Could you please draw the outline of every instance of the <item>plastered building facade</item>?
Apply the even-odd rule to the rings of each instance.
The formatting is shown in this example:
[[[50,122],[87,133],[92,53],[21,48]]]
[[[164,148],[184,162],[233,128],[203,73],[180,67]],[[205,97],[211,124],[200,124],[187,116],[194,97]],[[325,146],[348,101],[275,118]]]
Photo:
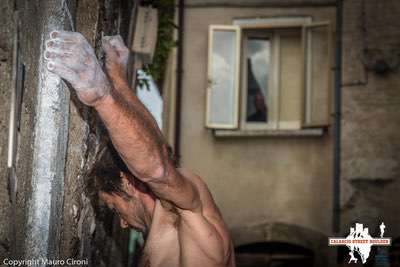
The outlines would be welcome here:
[[[395,237],[399,235],[399,203],[397,194],[399,183],[399,157],[397,152],[399,107],[399,78],[397,70],[399,59],[399,25],[395,18],[400,6],[396,1],[344,1],[343,11],[342,44],[341,88],[342,94],[341,118],[340,165],[340,191],[334,191],[334,119],[335,83],[334,79],[337,32],[337,1],[186,1],[181,76],[176,76],[177,61],[170,72],[165,95],[164,131],[171,143],[180,142],[181,165],[194,171],[205,179],[230,228],[237,249],[239,266],[257,266],[263,259],[247,258],[249,251],[260,249],[260,243],[264,243],[264,253],[271,256],[263,262],[273,263],[277,254],[290,252],[290,244],[311,250],[315,266],[334,265],[336,249],[327,247],[328,236],[337,235],[346,236],[354,222],[361,222],[368,226],[372,235],[379,235],[378,226],[383,221],[391,227],[387,234]],[[240,113],[247,112],[239,100],[239,124],[232,129],[219,129],[215,127],[207,127],[207,106],[210,77],[210,45],[210,28],[229,27],[241,20],[270,20],[285,18],[311,17],[312,22],[329,22],[333,48],[328,56],[331,79],[330,119],[320,134],[310,134],[309,127],[290,130],[269,129],[262,131],[242,129],[243,122],[240,118]],[[247,68],[242,62],[239,68],[239,99],[246,95],[245,80],[249,78],[241,73]],[[286,72],[295,73],[298,66],[293,60],[286,69],[280,68],[284,82],[293,78]],[[385,60],[392,67],[380,74],[374,65],[380,60]],[[289,247],[275,253],[267,244],[285,243]],[[176,88],[177,78],[182,80],[181,102],[176,100]],[[341,199],[339,215],[334,212],[334,194]],[[181,123],[176,126],[176,112],[181,109]],[[333,216],[340,216],[340,226],[334,226]],[[241,41],[245,38],[246,29],[242,28]],[[259,27],[268,32],[268,23]],[[316,105],[327,105],[323,98]],[[241,50],[245,49],[245,42],[240,42]],[[291,90],[299,90],[294,86],[286,85]],[[285,91],[285,84],[281,84],[280,90]],[[290,108],[281,104],[281,109]],[[224,49],[230,49],[227,42]],[[283,91],[280,97],[286,97]]]

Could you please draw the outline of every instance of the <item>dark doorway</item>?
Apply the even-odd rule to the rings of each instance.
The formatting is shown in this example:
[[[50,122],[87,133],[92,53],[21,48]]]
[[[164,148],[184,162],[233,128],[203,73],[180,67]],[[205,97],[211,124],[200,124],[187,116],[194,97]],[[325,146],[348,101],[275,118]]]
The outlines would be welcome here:
[[[263,242],[259,243],[253,243],[240,246],[235,249],[236,255],[237,267],[308,267],[313,266],[314,260],[314,256],[312,251],[300,246],[287,243],[277,242]]]

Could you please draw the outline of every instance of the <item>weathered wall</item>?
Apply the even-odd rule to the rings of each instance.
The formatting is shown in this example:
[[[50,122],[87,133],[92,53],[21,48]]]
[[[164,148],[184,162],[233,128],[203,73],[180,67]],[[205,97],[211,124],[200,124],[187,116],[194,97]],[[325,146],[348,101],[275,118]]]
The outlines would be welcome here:
[[[127,240],[129,232],[120,230],[118,217],[109,210],[101,206],[96,197],[88,194],[86,174],[94,162],[99,148],[106,138],[106,132],[94,110],[85,106],[77,99],[76,95],[72,93],[72,100],[70,106],[70,122],[66,171],[63,221],[62,258],[89,259],[89,266],[125,266],[127,259]],[[126,37],[126,22],[129,21],[132,2],[108,0],[102,1],[95,1],[86,0],[77,2],[76,13],[76,31],[81,32],[95,49],[99,59],[103,59],[103,53],[101,47],[101,34],[108,35],[121,34]],[[125,25],[118,25],[119,16]]]
[[[26,251],[24,241],[29,238],[27,234],[27,202],[31,195],[32,162],[34,145],[33,129],[37,120],[35,112],[39,77],[40,48],[45,30],[44,22],[47,17],[47,13],[54,2],[50,1],[21,1],[15,7],[20,13],[21,28],[20,53],[25,69],[25,80],[21,114],[20,130],[18,134],[17,172],[18,182],[16,217],[12,219],[7,188],[7,172],[6,168],[8,119],[9,113],[11,74],[12,37],[14,33],[12,15],[14,8],[14,1],[0,1],[0,15],[0,95],[2,104],[0,108],[0,223],[0,260],[10,256],[12,234],[10,225],[15,225],[17,230],[16,236],[17,252],[14,257],[23,258]],[[93,110],[83,106],[72,92],[71,96],[67,155],[65,171],[64,195],[57,199],[65,205],[58,211],[61,217],[52,219],[62,220],[62,232],[57,244],[60,248],[60,258],[89,259],[90,266],[123,266],[127,260],[127,241],[128,233],[120,231],[117,219],[111,212],[101,207],[97,201],[86,194],[85,185],[85,173],[93,163],[100,141],[105,132]],[[131,8],[133,2],[115,0],[93,1],[78,1],[76,9],[74,0],[67,1],[76,30],[82,32],[96,49],[100,59],[103,59],[100,45],[101,34],[117,34],[121,28],[121,34],[126,37]],[[66,5],[56,12],[66,12]]]
[[[327,235],[331,232],[332,202],[331,134],[327,133],[321,137],[302,138],[298,137],[281,138],[261,137],[247,137],[234,139],[226,138],[215,138],[210,130],[206,129],[204,125],[207,71],[208,28],[210,24],[230,25],[235,18],[283,16],[312,16],[314,21],[327,20],[335,23],[335,7],[282,8],[262,7],[255,8],[249,7],[236,8],[232,7],[189,7],[185,10],[184,61],[181,137],[181,163],[183,167],[190,169],[204,178],[211,190],[230,228],[236,229],[253,225],[279,222],[300,227]],[[233,235],[234,240],[239,241],[238,236]],[[172,129],[166,129],[168,133]]]
[[[63,233],[61,247],[62,254],[60,258],[78,258],[83,259],[90,258],[90,246],[92,239],[92,235],[96,225],[94,211],[90,201],[85,193],[84,173],[85,167],[88,163],[89,151],[93,154],[96,147],[96,135],[93,131],[89,138],[90,131],[89,126],[89,118],[92,114],[88,108],[81,104],[73,93],[70,107],[69,130],[69,135],[66,166],[63,217]],[[93,46],[95,43],[98,32],[99,14],[99,5],[97,1],[78,1],[76,9],[76,30],[82,33]]]
[[[400,140],[399,136],[400,128],[399,122],[400,118],[400,77],[398,73],[390,72],[383,75],[378,75],[372,71],[368,71],[362,61],[371,63],[375,60],[384,59],[391,63],[400,61],[400,23],[398,19],[400,12],[400,2],[395,0],[377,1],[354,0],[344,2],[343,63],[343,85],[342,180],[342,232],[347,233],[351,224],[357,221],[368,225],[372,233],[376,234],[378,225],[384,220],[388,236],[395,237],[400,235],[400,198],[398,193],[400,188]],[[370,56],[366,57],[363,49],[368,49]],[[381,49],[380,53],[374,49]]]
[[[20,39],[20,52],[22,60],[26,70],[25,77],[24,91],[21,112],[21,116],[17,155],[16,174],[18,181],[17,202],[16,217],[14,221],[12,217],[11,222],[17,225],[16,242],[18,249],[15,256],[18,258],[24,258],[24,243],[26,231],[27,212],[26,205],[31,192],[30,186],[32,173],[33,143],[34,139],[33,135],[36,99],[36,95],[38,87],[39,75],[38,71],[39,67],[39,59],[41,40],[41,34],[43,30],[43,19],[38,19],[43,17],[44,7],[36,4],[37,3],[18,1],[18,8],[20,8],[20,17],[21,29],[30,29],[28,30],[21,30]]]
[[[8,184],[7,159],[8,124],[9,119],[10,101],[11,94],[10,92],[11,82],[13,35],[13,9],[14,1],[10,0],[6,1],[0,1],[0,82],[0,163],[0,259],[4,258],[9,255],[11,246],[10,243],[10,200],[7,188]]]

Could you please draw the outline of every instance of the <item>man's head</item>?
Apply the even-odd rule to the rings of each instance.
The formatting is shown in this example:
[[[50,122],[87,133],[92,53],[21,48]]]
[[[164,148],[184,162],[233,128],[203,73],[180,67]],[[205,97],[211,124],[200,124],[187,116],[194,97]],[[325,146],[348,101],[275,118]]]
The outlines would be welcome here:
[[[131,227],[145,233],[151,221],[152,208],[154,205],[154,198],[152,194],[148,189],[145,184],[136,178],[129,170],[112,145],[110,144],[102,149],[90,174],[91,187],[95,190],[101,200],[111,209],[119,215],[121,222],[121,227]]]
[[[263,95],[261,91],[259,89],[255,95],[254,102],[255,107],[257,111],[265,112],[266,110],[265,100]]]

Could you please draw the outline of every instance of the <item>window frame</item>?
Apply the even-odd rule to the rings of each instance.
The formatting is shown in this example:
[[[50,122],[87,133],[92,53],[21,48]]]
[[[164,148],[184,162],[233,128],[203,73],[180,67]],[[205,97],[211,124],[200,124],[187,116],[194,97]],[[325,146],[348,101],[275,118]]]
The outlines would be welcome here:
[[[242,66],[240,74],[241,81],[239,90],[240,90],[242,100],[240,104],[240,130],[287,130],[287,127],[281,129],[280,112],[280,40],[280,36],[275,32],[280,29],[295,29],[300,31],[302,41],[301,42],[304,46],[304,26],[307,25],[312,24],[312,18],[308,16],[303,17],[282,17],[235,19],[232,25],[238,25],[242,33],[241,46],[243,50],[241,54],[242,58]],[[244,44],[244,40],[245,32],[249,30],[271,30],[273,38],[271,40],[271,65],[273,65],[271,78],[268,82],[270,91],[273,92],[272,104],[268,103],[272,108],[272,116],[273,120],[269,123],[251,122],[247,122],[246,117],[247,92],[246,77],[247,72],[244,72],[244,58],[245,53]],[[302,82],[300,86],[301,94],[303,97],[305,93],[304,74],[305,76],[305,55],[307,47],[301,47],[302,54],[300,55],[303,68],[299,70],[302,78]],[[302,128],[303,120],[301,119],[296,125],[296,127],[290,127],[290,130],[298,130]],[[305,102],[302,100],[301,106],[303,107],[300,115],[303,119]]]
[[[314,110],[316,104],[321,98],[326,104],[326,110],[331,113],[332,51],[332,29],[330,21],[313,21],[311,16],[283,17],[258,18],[238,18],[233,20],[231,25],[209,25],[207,82],[206,103],[206,128],[230,132],[237,131],[242,133],[251,132],[278,132],[303,131],[309,128],[322,129],[330,125],[330,117],[323,115]],[[270,62],[272,66],[271,79],[268,79],[268,95],[272,92],[273,96],[265,100],[269,110],[268,122],[247,122],[247,63],[246,57],[247,50],[245,45],[247,33],[252,30],[265,30],[265,36],[271,36]],[[235,57],[235,63],[234,92],[235,99],[231,98],[224,104],[232,104],[233,116],[222,118],[222,123],[210,123],[217,118],[210,111],[210,106],[218,103],[214,95],[210,94],[212,71],[213,34],[215,30],[223,30],[234,31],[236,35]],[[285,29],[298,31],[300,39],[299,71],[300,75],[299,90],[299,115],[293,120],[284,120],[281,116],[282,108],[281,74],[281,35],[280,31]],[[326,68],[321,71],[326,71],[326,76],[321,82],[317,82],[314,90],[322,90],[310,98],[310,87],[312,87],[318,74],[310,74],[313,67],[312,55],[320,53],[320,49],[313,51],[312,43],[314,39],[312,30],[318,27],[326,27],[327,54],[328,58]],[[319,124],[308,124],[306,116],[312,116],[314,122],[318,120]],[[325,80],[328,84],[325,89]]]
[[[272,68],[272,77],[268,79],[268,90],[270,90],[272,96],[267,98],[266,104],[268,108],[272,110],[271,115],[271,119],[266,122],[247,122],[247,100],[248,96],[247,79],[248,72],[247,61],[247,51],[246,47],[249,33],[242,29],[242,38],[241,43],[242,49],[241,58],[242,56],[240,78],[241,78],[240,89],[239,87],[241,99],[240,104],[240,128],[244,130],[256,130],[273,129],[277,129],[278,125],[279,105],[277,105],[277,101],[279,101],[279,93],[276,89],[279,84],[279,80],[277,75],[279,75],[278,68]],[[279,60],[277,60],[277,55],[279,55],[279,38],[274,32],[266,33],[262,33],[264,36],[269,38],[271,43],[270,55],[271,65],[279,64]]]

